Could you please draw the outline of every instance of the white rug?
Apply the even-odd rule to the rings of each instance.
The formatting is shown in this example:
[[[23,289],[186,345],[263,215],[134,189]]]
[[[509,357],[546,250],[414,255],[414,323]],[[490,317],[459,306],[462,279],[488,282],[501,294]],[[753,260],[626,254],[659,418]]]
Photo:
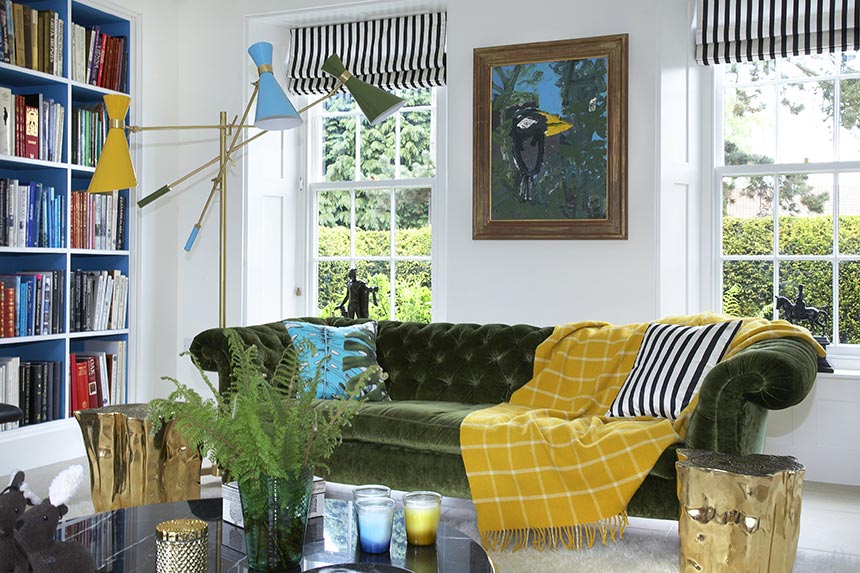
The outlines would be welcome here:
[[[517,551],[489,551],[497,573],[566,573],[573,572],[630,573],[676,573],[680,570],[679,555],[679,539],[675,528],[650,530],[634,527],[626,529],[622,541],[605,545],[599,541],[590,549],[577,550],[555,549],[541,552],[533,549]],[[799,548],[793,573],[860,573],[860,556]],[[478,534],[475,519],[448,519],[448,523],[477,540]]]
[[[489,552],[498,573],[559,573],[578,572],[645,573],[675,573],[680,570],[679,557],[679,544],[677,536],[665,536],[655,532],[655,534],[625,535],[621,543],[604,546],[598,543],[590,549],[576,551],[564,550],[553,550],[541,552],[531,549],[517,551]],[[846,573],[860,571],[860,557],[799,549],[794,569],[794,573]]]

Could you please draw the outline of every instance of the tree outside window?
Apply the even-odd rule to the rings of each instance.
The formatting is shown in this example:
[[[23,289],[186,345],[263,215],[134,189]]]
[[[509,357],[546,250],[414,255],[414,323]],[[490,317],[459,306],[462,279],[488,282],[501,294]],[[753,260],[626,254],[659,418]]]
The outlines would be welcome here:
[[[825,334],[840,344],[860,344],[860,60],[855,53],[809,55],[777,60],[726,65],[722,67],[722,135],[723,165],[717,168],[716,179],[722,190],[721,230],[722,311],[740,315],[775,317],[774,298],[778,293],[793,300],[800,284],[804,284],[806,304],[825,310],[829,318]]]
[[[378,288],[375,305],[370,305],[370,318],[430,322],[432,306],[430,202],[435,184],[435,97],[433,89],[410,89],[397,92],[406,102],[399,112],[376,126],[369,125],[348,93],[341,93],[326,102],[321,112],[314,116],[320,138],[311,144],[316,166],[310,186],[315,202],[315,221],[316,237],[313,255],[318,316],[339,316],[339,306],[346,292],[347,274],[350,268],[356,268],[359,279]]]

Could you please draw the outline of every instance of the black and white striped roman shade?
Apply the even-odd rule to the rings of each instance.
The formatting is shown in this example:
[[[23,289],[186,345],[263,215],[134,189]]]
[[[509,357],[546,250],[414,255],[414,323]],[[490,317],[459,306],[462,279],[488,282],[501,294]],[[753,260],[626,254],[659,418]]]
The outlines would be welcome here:
[[[741,321],[717,323],[705,326],[686,326],[666,324],[651,324],[647,329],[631,370],[606,416],[619,417],[646,416],[676,420],[697,392],[706,374],[722,357],[741,325]]]
[[[696,61],[704,65],[771,59],[808,54],[860,50],[860,17],[855,0],[698,0],[696,36]]]
[[[438,12],[375,20],[291,29],[290,59],[287,64],[288,91],[298,95],[324,94],[335,87],[337,79],[320,70],[323,63],[331,54],[337,54],[351,73],[367,83],[384,89],[434,87],[445,85],[446,77],[446,12]]]

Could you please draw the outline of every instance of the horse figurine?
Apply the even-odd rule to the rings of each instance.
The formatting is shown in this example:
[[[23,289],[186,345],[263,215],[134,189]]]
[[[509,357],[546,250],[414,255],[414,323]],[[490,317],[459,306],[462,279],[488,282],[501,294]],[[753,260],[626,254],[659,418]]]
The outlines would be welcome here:
[[[790,322],[801,321],[807,321],[809,324],[809,330],[812,331],[817,328],[824,328],[829,319],[829,315],[826,310],[804,305],[795,305],[786,296],[775,296],[777,310],[783,310],[785,319]]]

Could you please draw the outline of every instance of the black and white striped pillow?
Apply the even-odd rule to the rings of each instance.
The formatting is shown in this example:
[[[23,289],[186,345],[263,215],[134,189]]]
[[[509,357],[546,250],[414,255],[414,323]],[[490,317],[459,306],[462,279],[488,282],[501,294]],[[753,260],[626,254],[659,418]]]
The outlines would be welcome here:
[[[606,415],[613,417],[649,416],[673,420],[677,418],[699,389],[701,383],[707,373],[722,357],[741,325],[741,321],[717,323],[705,326],[686,326],[666,324],[651,324],[647,329],[632,369]]]

